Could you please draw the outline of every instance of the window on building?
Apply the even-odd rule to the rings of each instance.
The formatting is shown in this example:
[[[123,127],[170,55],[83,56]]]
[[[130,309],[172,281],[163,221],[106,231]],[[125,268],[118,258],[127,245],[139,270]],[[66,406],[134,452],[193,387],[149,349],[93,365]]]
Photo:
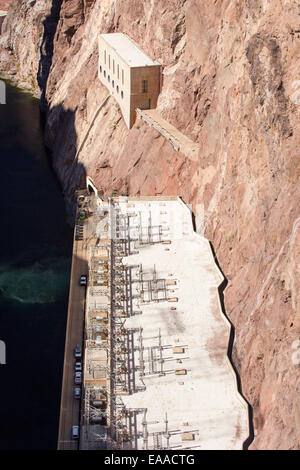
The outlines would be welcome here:
[[[108,82],[110,82],[110,75],[108,75]]]
[[[100,64],[100,74],[102,71],[102,66]]]
[[[113,74],[115,74],[115,60],[113,60]]]
[[[147,93],[148,91],[148,81],[146,80],[142,80],[142,93]]]
[[[119,64],[117,64],[117,77],[119,80]]]
[[[121,91],[121,96],[122,100],[123,98],[124,94],[123,96],[123,91]]]
[[[108,57],[108,62],[109,68],[110,70],[110,53]]]
[[[122,83],[124,86],[124,71],[122,68]]]
[[[112,80],[112,86],[114,89],[114,80]]]
[[[116,89],[117,93],[119,93],[119,86],[117,84]]]
[[[104,73],[104,77],[106,77],[106,71],[104,69],[103,75]]]
[[[104,62],[106,65],[106,50],[104,50]]]

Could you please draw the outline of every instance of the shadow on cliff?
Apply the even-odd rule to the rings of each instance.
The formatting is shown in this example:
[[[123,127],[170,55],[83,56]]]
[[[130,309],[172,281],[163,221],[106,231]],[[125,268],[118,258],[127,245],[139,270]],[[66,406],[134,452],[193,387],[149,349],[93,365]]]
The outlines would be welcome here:
[[[54,172],[64,196],[68,221],[72,226],[75,222],[76,200],[76,191],[81,190],[86,188],[86,180],[87,172],[85,166],[78,161],[78,149],[80,146],[79,137],[76,130],[75,121],[76,113],[77,109],[66,109],[62,103],[51,108],[46,114],[42,114],[44,133],[49,165]]]
[[[249,435],[243,445],[243,450],[247,450],[254,438],[253,417],[253,408],[243,394],[242,389],[242,385],[240,376],[236,366],[233,360],[232,355],[234,341],[235,335],[235,328],[228,316],[226,312],[224,297],[224,293],[226,286],[227,288],[228,281],[224,273],[221,268],[219,263],[213,246],[211,242],[210,243],[211,249],[216,263],[218,267],[224,278],[223,282],[221,284],[218,288],[222,311],[224,315],[227,319],[231,326],[230,335],[227,353],[229,359],[235,372],[237,381],[237,387],[240,394],[248,405],[249,432]]]
[[[43,22],[44,31],[43,36],[42,42],[40,48],[40,58],[38,71],[37,76],[37,80],[39,87],[41,91],[41,100],[40,102],[41,110],[44,111],[47,109],[47,103],[45,99],[46,88],[49,74],[51,68],[53,55],[54,43],[54,39],[56,32],[60,16],[61,5],[63,0],[53,0],[51,9],[50,13]]]
[[[69,222],[73,225],[75,217],[76,197],[74,191],[85,188],[86,175],[86,171],[83,165],[79,163],[76,157],[79,146],[79,141],[75,126],[75,119],[77,108],[73,109],[65,109],[64,104],[61,103],[49,109],[49,104],[46,97],[47,84],[53,60],[54,46],[54,41],[60,18],[61,9],[63,0],[52,0],[52,6],[49,15],[44,19],[43,24],[44,31],[40,49],[40,58],[37,76],[38,85],[41,91],[40,103],[41,121],[44,129],[45,141],[45,146],[47,150],[48,162],[56,177],[65,197],[66,209]]]

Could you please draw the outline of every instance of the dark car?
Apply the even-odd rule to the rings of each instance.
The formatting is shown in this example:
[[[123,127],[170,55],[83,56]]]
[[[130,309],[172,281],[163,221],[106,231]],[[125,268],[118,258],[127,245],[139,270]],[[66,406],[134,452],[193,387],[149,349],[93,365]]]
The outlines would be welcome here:
[[[78,385],[82,383],[82,373],[78,371],[79,372],[75,372],[74,381],[75,385]]]
[[[80,345],[77,344],[74,349],[74,357],[80,359],[82,354],[81,353],[81,349]]]
[[[73,395],[75,399],[80,399],[81,395],[81,389],[79,387],[75,387],[74,389],[74,393]]]

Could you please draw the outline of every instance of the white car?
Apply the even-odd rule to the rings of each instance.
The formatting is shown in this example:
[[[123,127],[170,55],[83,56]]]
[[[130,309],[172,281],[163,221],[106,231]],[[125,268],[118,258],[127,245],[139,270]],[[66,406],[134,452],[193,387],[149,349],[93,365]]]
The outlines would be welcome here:
[[[72,427],[72,439],[78,439],[79,437],[79,426],[75,425],[73,426]]]

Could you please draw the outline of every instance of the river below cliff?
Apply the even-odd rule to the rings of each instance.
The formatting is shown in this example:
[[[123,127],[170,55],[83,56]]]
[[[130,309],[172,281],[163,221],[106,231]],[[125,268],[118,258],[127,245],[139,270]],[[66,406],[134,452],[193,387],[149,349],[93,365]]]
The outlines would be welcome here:
[[[0,339],[6,343],[6,364],[0,366],[0,449],[56,449],[58,427],[63,360],[72,244],[72,229],[67,225],[63,197],[44,146],[38,100],[7,84],[7,105],[0,105],[0,191],[1,195],[0,266]]]

